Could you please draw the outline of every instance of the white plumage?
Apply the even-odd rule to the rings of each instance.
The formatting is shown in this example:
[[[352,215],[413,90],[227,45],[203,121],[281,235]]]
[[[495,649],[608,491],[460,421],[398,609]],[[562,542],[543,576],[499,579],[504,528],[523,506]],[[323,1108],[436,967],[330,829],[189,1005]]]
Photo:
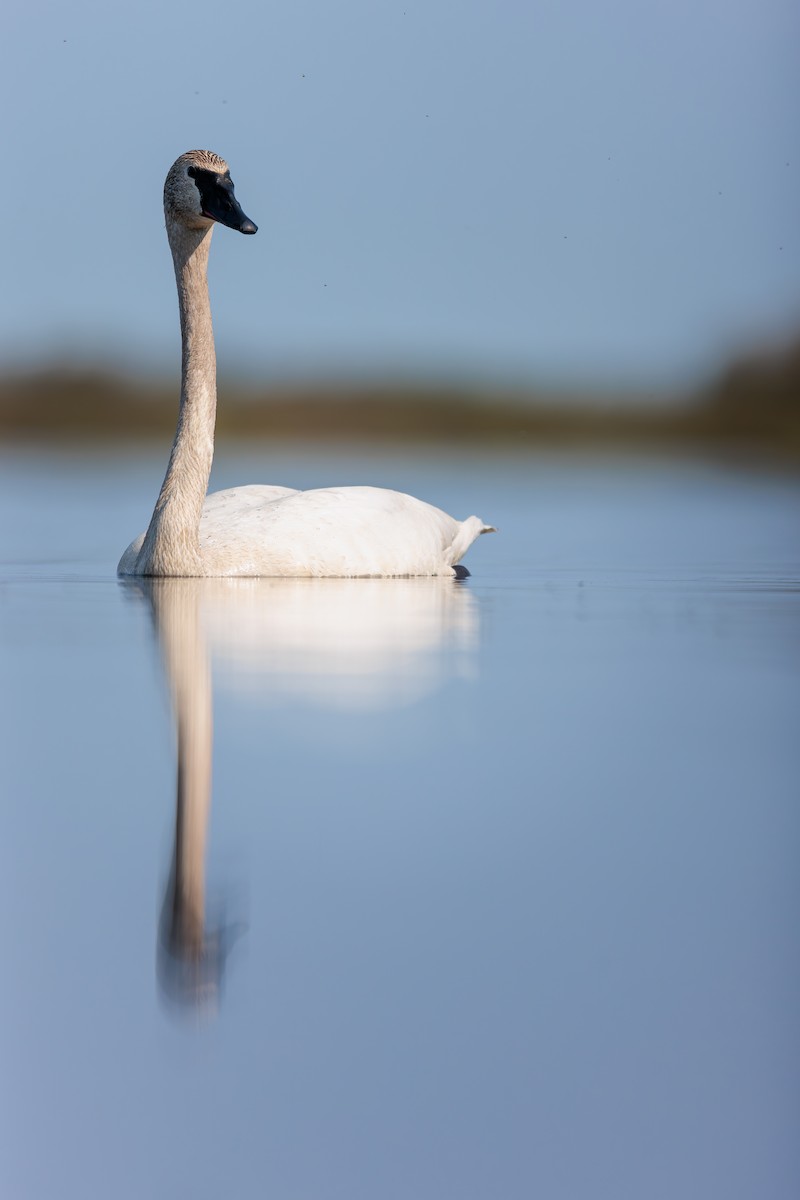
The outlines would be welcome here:
[[[207,259],[214,220],[249,234],[257,231],[236,203],[227,164],[207,151],[192,151],[178,159],[168,174],[165,189],[165,216],[178,287],[183,345],[180,415],[168,469],[148,530],[128,547],[117,568],[122,575],[181,576],[292,576],[297,577],[438,576],[468,573],[456,565],[477,536],[492,529],[474,515],[460,522],[439,509],[404,493],[372,487],[338,487],[299,491],[277,486],[251,485],[206,495],[212,460],[216,402],[215,358],[207,282]]]

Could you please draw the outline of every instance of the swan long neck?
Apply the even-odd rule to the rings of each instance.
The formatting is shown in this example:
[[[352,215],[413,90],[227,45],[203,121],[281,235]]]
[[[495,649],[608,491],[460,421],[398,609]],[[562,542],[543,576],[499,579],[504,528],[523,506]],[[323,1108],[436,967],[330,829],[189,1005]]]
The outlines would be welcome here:
[[[212,465],[216,411],[216,363],[207,275],[208,258],[213,225],[203,230],[193,230],[168,218],[167,229],[174,265],[178,292],[182,345],[182,365],[180,405],[177,428],[166,473],[140,553],[138,565],[141,573],[149,575],[204,575],[199,542],[199,526]]]

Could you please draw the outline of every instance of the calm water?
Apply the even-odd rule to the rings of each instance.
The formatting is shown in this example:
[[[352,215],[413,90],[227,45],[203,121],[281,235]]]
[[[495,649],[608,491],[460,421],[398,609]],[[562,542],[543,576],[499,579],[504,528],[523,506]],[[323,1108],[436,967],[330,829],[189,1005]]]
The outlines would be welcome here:
[[[361,1200],[795,1198],[800,1187],[797,920],[800,484],[701,464],[363,455],[352,459],[289,452],[219,454],[213,484],[371,482],[410,490],[462,516],[475,512],[501,529],[470,550],[471,580],[120,584],[113,575],[119,553],[145,524],[163,472],[164,454],[6,454],[0,462],[0,643],[4,803],[0,869],[4,985],[0,994],[0,1194],[11,1198],[274,1197]]]

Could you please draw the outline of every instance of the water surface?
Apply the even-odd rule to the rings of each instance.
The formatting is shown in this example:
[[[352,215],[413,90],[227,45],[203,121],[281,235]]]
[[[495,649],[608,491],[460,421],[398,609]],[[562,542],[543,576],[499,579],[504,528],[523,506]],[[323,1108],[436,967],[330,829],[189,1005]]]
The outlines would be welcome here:
[[[276,451],[219,453],[213,483],[375,483],[409,490],[463,517],[474,512],[501,529],[469,551],[469,581],[116,581],[119,553],[145,525],[163,473],[163,455],[134,449],[127,454],[6,452],[0,464],[0,635],[4,794],[0,873],[6,982],[2,992],[0,1192],[11,1197],[277,1196],[370,1198],[795,1197],[800,1179],[797,1144],[797,815],[800,588],[797,481],[703,464]]]

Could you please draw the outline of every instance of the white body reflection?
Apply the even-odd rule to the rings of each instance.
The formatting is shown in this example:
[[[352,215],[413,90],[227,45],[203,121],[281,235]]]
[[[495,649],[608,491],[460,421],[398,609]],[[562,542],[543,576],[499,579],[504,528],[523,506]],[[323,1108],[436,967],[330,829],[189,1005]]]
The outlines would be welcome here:
[[[202,621],[224,684],[238,690],[255,690],[265,699],[279,699],[290,694],[324,706],[358,709],[407,705],[436,689],[448,677],[473,673],[478,623],[476,603],[466,588],[451,579],[412,579],[401,580],[363,579],[214,580],[193,582],[202,589]]]
[[[406,705],[441,686],[449,677],[473,674],[478,631],[478,611],[473,596],[453,579],[228,579],[166,578],[141,580],[129,586],[149,600],[171,692],[176,723],[178,758],[175,839],[169,880],[162,909],[159,941],[158,976],[164,995],[186,1007],[207,1009],[216,1007],[226,956],[238,930],[223,925],[207,929],[205,898],[205,862],[212,773],[212,655],[227,686],[261,701],[277,702],[290,696],[316,704],[358,710]]]

